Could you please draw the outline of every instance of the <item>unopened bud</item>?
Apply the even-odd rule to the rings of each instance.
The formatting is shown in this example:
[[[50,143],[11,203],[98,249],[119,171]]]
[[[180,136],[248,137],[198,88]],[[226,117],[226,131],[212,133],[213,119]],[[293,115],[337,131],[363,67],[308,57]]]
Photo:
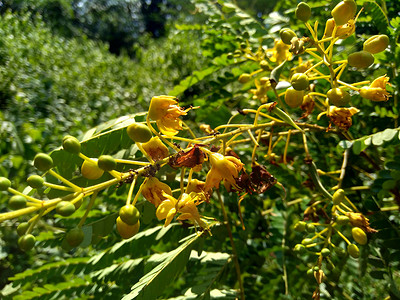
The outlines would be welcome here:
[[[360,228],[358,227],[353,227],[352,230],[352,235],[355,241],[361,245],[363,245],[367,244],[368,240],[366,233]]]
[[[251,77],[250,74],[246,73],[244,73],[240,75],[238,79],[239,82],[242,83],[248,83],[246,82],[250,81]]]
[[[348,64],[353,67],[361,69],[363,68],[367,68],[368,67],[374,63],[374,59],[373,55],[369,52],[365,51],[358,51],[360,52],[355,52],[349,55],[348,58]]]
[[[295,14],[298,19],[304,22],[306,22],[310,19],[311,15],[311,10],[310,6],[306,3],[304,2],[300,2],[297,6],[296,11],[295,9]]]
[[[304,92],[302,91],[298,91],[291,87],[287,89],[285,95],[285,101],[288,106],[292,108],[294,108],[298,107],[302,104],[304,95]]]
[[[389,44],[389,39],[387,35],[375,35],[366,40],[363,45],[363,50],[368,52],[374,54],[381,52],[385,50]]]
[[[306,74],[302,73],[295,73],[291,78],[291,84],[294,89],[298,91],[300,91],[304,90],[308,88],[309,84],[308,76]]]
[[[333,10],[332,10],[331,14],[333,17],[337,26],[340,26],[346,24],[349,20],[353,18],[355,14],[357,9],[357,5],[354,0],[344,0],[337,4]]]
[[[282,42],[288,45],[291,45],[291,40],[293,37],[297,37],[296,33],[292,30],[288,28],[282,28],[279,33],[282,41],[284,41]]]
[[[336,106],[344,106],[348,104],[350,102],[351,98],[350,94],[344,90],[340,88],[332,88],[334,89],[330,89],[327,93],[327,98],[329,99],[329,103]]]

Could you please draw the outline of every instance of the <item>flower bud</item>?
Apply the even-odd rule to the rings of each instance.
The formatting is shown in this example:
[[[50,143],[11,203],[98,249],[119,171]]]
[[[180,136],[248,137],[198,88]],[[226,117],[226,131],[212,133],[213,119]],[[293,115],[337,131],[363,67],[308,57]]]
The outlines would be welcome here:
[[[151,139],[152,135],[150,128],[144,124],[138,123],[133,123],[127,127],[127,133],[130,138],[135,142],[144,143],[148,142]]]
[[[297,6],[296,10],[295,11],[296,18],[304,22],[306,22],[310,19],[311,15],[311,10],[310,6],[306,3],[304,2],[300,2]]]
[[[334,205],[339,205],[345,198],[345,194],[343,189],[338,189],[333,195],[332,200]]]
[[[303,91],[298,91],[291,87],[287,89],[285,95],[285,101],[288,106],[292,108],[295,108],[301,105],[303,101],[303,97],[304,95]]]
[[[11,188],[11,181],[9,179],[4,177],[0,177],[0,191],[6,191],[10,186]]]
[[[355,14],[357,9],[357,5],[354,0],[344,0],[337,4],[333,10],[332,10],[331,14],[333,17],[337,26],[340,26],[346,24],[349,20],[353,18]]]
[[[323,248],[321,251],[321,255],[324,257],[326,257],[330,256],[331,253],[329,249],[327,248]]]
[[[16,210],[20,209],[25,208],[27,203],[27,199],[23,196],[19,195],[15,195],[11,197],[8,204],[9,204],[9,206],[12,210]]]
[[[120,235],[123,239],[127,239],[132,237],[133,236],[139,231],[140,225],[140,221],[139,221],[134,225],[129,225],[122,221],[120,217],[118,217],[116,221],[116,224],[117,230]]]
[[[308,76],[306,74],[302,73],[295,73],[291,78],[291,84],[294,89],[298,91],[300,91],[304,90],[308,88],[309,84]]]
[[[358,227],[353,227],[352,230],[352,235],[354,240],[361,245],[363,245],[367,244],[368,240],[366,233],[360,228]]]
[[[42,187],[44,183],[44,179],[41,176],[37,175],[31,175],[27,180],[28,185],[33,188],[40,188]]]
[[[295,230],[299,232],[302,232],[306,230],[306,222],[302,221],[300,221],[296,223],[294,227],[294,231]]]
[[[72,136],[67,136],[63,138],[63,142],[62,144],[65,151],[75,154],[79,154],[81,150],[81,145],[78,139]]]
[[[372,54],[366,51],[358,51],[360,52],[355,52],[349,55],[348,58],[348,64],[353,67],[358,68],[366,68],[373,64],[374,62],[374,58]]]
[[[282,41],[284,41],[282,42],[288,45],[291,45],[291,40],[293,37],[297,37],[296,33],[292,30],[288,28],[282,28],[279,33]]]
[[[52,168],[53,166],[53,161],[51,157],[47,154],[43,153],[39,153],[35,156],[34,161],[34,165],[38,170],[42,171],[46,171]]]
[[[269,70],[269,65],[268,61],[264,60],[263,59],[260,63],[260,68],[265,71]]]
[[[72,215],[75,211],[76,210],[74,205],[70,202],[66,201],[62,201],[58,203],[56,207],[56,212],[62,216],[66,217]]]
[[[341,215],[342,216],[338,216],[336,220],[336,223],[341,226],[344,225],[348,224],[350,220],[349,217]]]
[[[359,249],[355,244],[351,244],[347,246],[347,248],[349,255],[353,257],[354,258],[358,258],[360,253],[359,254]]]
[[[97,166],[97,163],[93,162],[89,160],[85,160],[82,165],[81,168],[81,172],[82,176],[88,179],[95,180],[99,178],[103,175],[104,171]]]
[[[21,236],[18,241],[18,244],[21,250],[25,251],[29,251],[30,250],[34,247],[36,240],[36,238],[31,234],[28,234]]]
[[[109,155],[101,155],[98,160],[97,163],[98,167],[103,170],[106,171],[111,171],[115,169],[117,163],[113,157]]]
[[[389,39],[387,35],[375,35],[366,40],[363,45],[363,50],[368,52],[374,54],[381,52],[385,50],[389,44]]]
[[[84,238],[84,234],[83,230],[80,227],[76,227],[72,229],[67,233],[65,238],[68,244],[72,247],[76,247],[80,245],[83,242]]]
[[[246,73],[244,73],[240,75],[238,79],[239,82],[245,84],[243,83],[248,83],[246,82],[250,81],[251,78],[250,74]]]
[[[348,104],[350,102],[351,98],[350,94],[344,90],[340,88],[332,88],[334,89],[330,89],[327,93],[327,98],[329,99],[329,103],[336,106],[344,106]]]

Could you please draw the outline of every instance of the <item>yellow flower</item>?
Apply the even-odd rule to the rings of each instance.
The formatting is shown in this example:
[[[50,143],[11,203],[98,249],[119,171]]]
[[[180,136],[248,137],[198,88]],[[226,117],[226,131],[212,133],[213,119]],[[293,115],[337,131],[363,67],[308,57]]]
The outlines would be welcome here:
[[[351,35],[355,32],[355,24],[356,20],[351,18],[348,22],[343,25],[337,26],[335,37],[340,37],[341,39],[345,39]],[[332,36],[333,30],[335,26],[335,22],[333,18],[327,20],[324,34],[323,39],[327,38]]]
[[[156,96],[151,99],[149,110],[149,117],[153,120],[155,120],[158,127],[161,132],[166,135],[172,136],[177,134],[182,128],[182,122],[179,117],[188,113],[184,110],[177,104],[176,98],[171,96]]]
[[[159,137],[153,137],[147,143],[143,143],[142,146],[145,151],[154,161],[158,161],[163,159],[168,156],[169,152],[168,148],[163,144]]]
[[[168,185],[161,182],[155,177],[151,177],[147,178],[144,184],[141,192],[145,199],[152,203],[155,207],[157,207],[167,198],[163,195],[172,195],[172,193],[171,189]]]
[[[178,201],[173,197],[172,196],[165,193],[162,194],[165,198],[165,200],[158,206],[156,211],[156,215],[159,220],[166,219],[164,226],[168,226],[171,222],[175,215],[177,211],[176,209],[176,205]]]
[[[351,117],[355,114],[359,112],[358,108],[352,107],[349,108],[343,107],[330,106],[329,111],[327,115],[334,124],[338,127],[343,130],[347,130],[351,127],[352,123],[352,121]]]
[[[156,211],[156,215],[159,220],[166,219],[164,226],[168,226],[176,214],[180,212],[180,216],[176,220],[191,220],[194,224],[203,228],[207,227],[206,223],[202,220],[197,208],[197,204],[198,205],[206,200],[206,196],[202,193],[198,193],[192,192],[189,194],[183,193],[179,200],[170,195],[164,194],[166,198],[159,206]]]
[[[379,102],[380,101],[386,101],[389,99],[390,95],[386,90],[386,85],[390,85],[389,80],[389,78],[384,75],[380,77],[379,77],[373,81],[369,87],[362,87],[359,92],[362,97],[370,100]]]
[[[232,186],[237,187],[236,180],[238,177],[238,172],[242,169],[244,164],[238,159],[232,156],[224,156],[219,153],[210,153],[210,161],[212,166],[206,177],[206,180],[204,189],[206,192],[215,187],[218,188],[221,180],[225,180],[231,184]]]
[[[264,78],[264,77],[259,80],[256,79],[255,81],[256,89],[251,89],[249,92],[253,94],[254,94],[253,99],[258,99],[262,101],[264,103],[268,101],[267,93],[271,88],[271,84],[269,78]]]
[[[289,51],[290,45],[285,44],[282,40],[276,40],[273,48],[269,50],[267,50],[267,53],[270,54],[269,60],[270,58],[271,62],[277,62],[277,64],[281,64],[285,59],[291,60],[292,55]]]

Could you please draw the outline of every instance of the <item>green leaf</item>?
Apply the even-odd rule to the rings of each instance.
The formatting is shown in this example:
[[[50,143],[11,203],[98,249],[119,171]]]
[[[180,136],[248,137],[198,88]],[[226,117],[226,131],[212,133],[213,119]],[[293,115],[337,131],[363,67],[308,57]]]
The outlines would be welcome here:
[[[123,298],[123,300],[136,299],[151,300],[162,294],[163,290],[183,269],[186,265],[195,242],[199,236],[195,233],[185,242],[180,246],[174,250],[157,257],[158,265],[140,279],[139,282],[134,285],[131,292]]]

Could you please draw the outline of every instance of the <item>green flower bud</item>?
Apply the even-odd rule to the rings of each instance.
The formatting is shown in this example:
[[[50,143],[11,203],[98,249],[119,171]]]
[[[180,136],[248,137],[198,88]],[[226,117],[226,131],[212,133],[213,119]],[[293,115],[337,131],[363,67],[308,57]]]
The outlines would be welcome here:
[[[310,6],[306,3],[304,2],[300,2],[297,6],[296,10],[295,11],[296,18],[304,22],[306,22],[310,19],[311,15],[311,10]]]
[[[352,230],[352,235],[354,240],[361,245],[363,245],[367,244],[368,240],[366,233],[360,228],[358,227],[353,227]]]
[[[304,95],[304,92],[302,91],[298,91],[291,87],[287,89],[285,95],[285,101],[288,106],[292,108],[294,108],[298,107],[302,104]]]
[[[244,73],[240,75],[238,79],[239,82],[245,84],[243,83],[248,83],[246,82],[250,81],[251,78],[250,74],[246,73]]]
[[[346,255],[346,251],[342,248],[340,247],[336,247],[333,249],[335,253],[336,253],[338,257],[344,257]]]
[[[135,142],[145,143],[149,141],[152,137],[152,134],[150,128],[144,124],[138,123],[133,123],[127,127],[127,133],[130,138]]]
[[[122,207],[119,212],[119,216],[123,222],[129,225],[135,225],[138,221],[140,217],[140,214],[138,210],[135,206],[131,205],[126,205]]]
[[[363,45],[363,50],[373,54],[375,54],[383,51],[388,47],[389,43],[389,39],[387,35],[375,35],[366,40]]]
[[[4,177],[0,177],[0,191],[6,191],[10,186],[11,188],[11,181],[9,179]]]
[[[294,89],[298,91],[300,91],[304,90],[308,88],[309,84],[308,76],[306,74],[302,73],[295,73],[291,78],[291,84]]]
[[[79,154],[81,150],[81,145],[78,139],[72,136],[66,136],[68,137],[64,137],[62,145],[63,145],[63,149],[68,152],[75,154]]]
[[[324,257],[326,257],[330,256],[331,253],[329,249],[327,248],[323,248],[321,251],[321,255]]]
[[[332,10],[331,14],[334,19],[337,26],[340,26],[346,24],[349,20],[353,18],[355,14],[357,9],[357,5],[354,0],[344,0],[337,4],[333,10]]]
[[[40,171],[46,171],[52,168],[53,166],[53,161],[51,157],[47,154],[43,153],[39,153],[35,156],[34,161],[34,166]]]
[[[355,52],[349,55],[348,58],[348,64],[353,67],[360,69],[369,67],[370,66],[374,63],[374,58],[372,54],[366,51],[358,51],[360,52]]]
[[[9,206],[12,210],[16,210],[20,209],[25,208],[27,203],[27,199],[23,196],[19,195],[15,195],[11,197],[9,201]]]
[[[98,164],[88,160],[85,160],[82,165],[81,168],[81,172],[82,176],[88,179],[95,180],[101,177],[104,173],[105,172],[96,165]]]
[[[282,41],[284,41],[282,42],[288,45],[291,45],[291,40],[293,37],[297,37],[296,33],[292,30],[289,28],[282,28],[279,33]]]
[[[335,205],[339,205],[345,198],[345,193],[343,189],[339,189],[335,191],[332,197],[333,204]]]
[[[269,64],[266,60],[262,60],[260,63],[260,68],[265,71],[269,70]]]
[[[32,234],[28,234],[20,237],[18,241],[18,244],[21,250],[25,251],[25,252],[30,250],[34,247],[36,240],[36,239]]]
[[[354,244],[350,244],[349,246],[348,244],[347,250],[350,256],[352,256],[354,258],[358,258],[360,253],[359,252],[359,248]]]
[[[327,93],[327,97],[329,100],[330,104],[337,106],[344,106],[348,104],[350,102],[351,98],[350,94],[344,90],[340,88],[332,88],[334,89],[330,89]]]
[[[111,171],[115,169],[117,164],[115,160],[112,156],[108,155],[101,155],[98,160],[97,163],[98,167],[103,170],[106,171]]]
[[[70,202],[66,201],[62,201],[58,203],[56,207],[56,212],[62,216],[66,217],[72,215],[75,211],[76,210],[74,205]]]
[[[307,245],[314,243],[312,242],[314,241],[310,238],[306,238],[302,240],[301,244],[306,246]]]
[[[296,244],[293,250],[295,250],[293,251],[301,255],[302,253],[303,255],[306,251],[306,249],[304,245],[300,244]]]
[[[41,176],[37,175],[31,175],[27,180],[28,185],[33,188],[40,188],[42,187],[44,183],[44,179]]]
[[[299,231],[297,232],[302,232],[306,230],[306,222],[302,221],[297,222],[294,226],[294,230]]]
[[[17,228],[17,232],[19,236],[23,236],[26,232],[29,227],[30,224],[27,222],[23,222],[19,224]]]
[[[312,223],[307,223],[306,226],[306,231],[310,233],[316,232],[315,231],[315,225],[311,224]]]
[[[67,233],[65,238],[68,244],[72,247],[76,247],[80,245],[84,239],[84,234],[83,230],[79,227],[77,227],[72,229]]]

